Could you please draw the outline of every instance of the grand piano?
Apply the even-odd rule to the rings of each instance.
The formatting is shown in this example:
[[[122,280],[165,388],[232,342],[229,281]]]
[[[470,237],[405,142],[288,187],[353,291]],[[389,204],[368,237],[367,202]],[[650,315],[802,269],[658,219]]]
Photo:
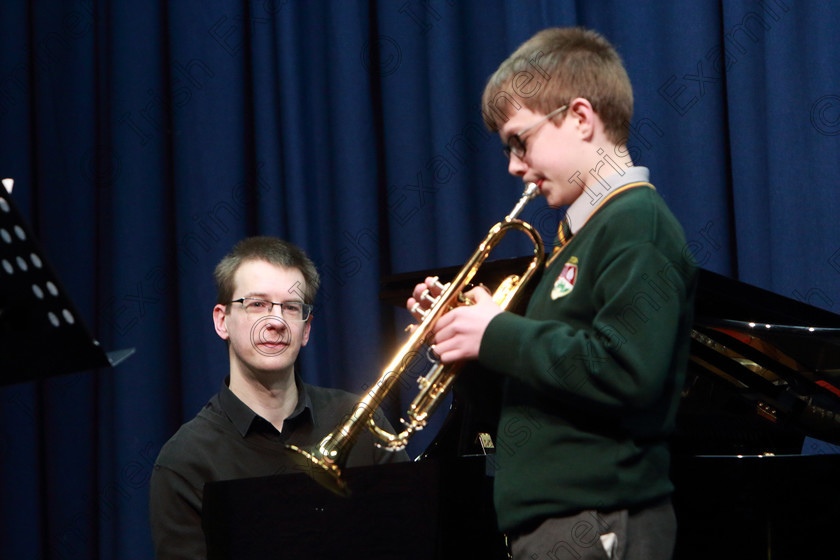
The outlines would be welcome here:
[[[733,558],[796,559],[837,557],[836,524],[840,518],[840,340],[840,316],[701,269],[698,290],[689,371],[672,446],[674,456],[672,475],[676,488],[674,499],[680,525],[676,558]]]

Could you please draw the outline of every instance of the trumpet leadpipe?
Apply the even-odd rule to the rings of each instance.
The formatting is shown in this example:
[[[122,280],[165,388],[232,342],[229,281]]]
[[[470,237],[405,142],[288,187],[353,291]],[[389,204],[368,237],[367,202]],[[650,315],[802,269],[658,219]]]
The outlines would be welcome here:
[[[529,181],[519,201],[505,218],[505,221],[511,221],[517,218],[517,217],[528,203],[529,202],[539,195],[539,188],[537,184]]]

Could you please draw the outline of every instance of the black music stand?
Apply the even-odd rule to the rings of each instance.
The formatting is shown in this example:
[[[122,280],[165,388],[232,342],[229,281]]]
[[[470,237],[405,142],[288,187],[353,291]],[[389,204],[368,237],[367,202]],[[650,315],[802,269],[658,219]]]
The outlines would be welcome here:
[[[115,366],[134,352],[133,348],[106,353],[98,341],[91,336],[82,318],[35,239],[24,218],[16,206],[11,194],[0,188],[0,386],[24,382],[91,369]]]

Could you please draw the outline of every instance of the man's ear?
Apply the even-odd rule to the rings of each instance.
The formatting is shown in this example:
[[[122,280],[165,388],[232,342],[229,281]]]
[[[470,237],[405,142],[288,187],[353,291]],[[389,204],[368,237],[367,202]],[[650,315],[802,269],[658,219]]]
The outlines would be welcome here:
[[[302,339],[301,346],[305,346],[308,342],[310,333],[311,324],[314,318],[314,315],[310,315],[305,324],[302,335]]]
[[[225,306],[221,304],[217,304],[213,310],[213,317],[215,329],[218,336],[224,340],[228,340],[230,336],[227,329],[226,320],[227,315]]]
[[[588,141],[592,140],[596,131],[596,127],[599,117],[595,112],[590,101],[584,98],[579,97],[572,100],[569,104],[569,115],[572,119],[582,139]]]

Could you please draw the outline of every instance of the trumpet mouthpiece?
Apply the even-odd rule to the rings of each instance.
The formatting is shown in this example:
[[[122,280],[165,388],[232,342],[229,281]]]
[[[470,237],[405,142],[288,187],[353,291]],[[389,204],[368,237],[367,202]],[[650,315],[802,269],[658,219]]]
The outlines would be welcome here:
[[[523,191],[523,196],[527,197],[530,199],[536,197],[539,193],[539,188],[537,184],[533,182],[530,182],[526,184],[524,192]]]

